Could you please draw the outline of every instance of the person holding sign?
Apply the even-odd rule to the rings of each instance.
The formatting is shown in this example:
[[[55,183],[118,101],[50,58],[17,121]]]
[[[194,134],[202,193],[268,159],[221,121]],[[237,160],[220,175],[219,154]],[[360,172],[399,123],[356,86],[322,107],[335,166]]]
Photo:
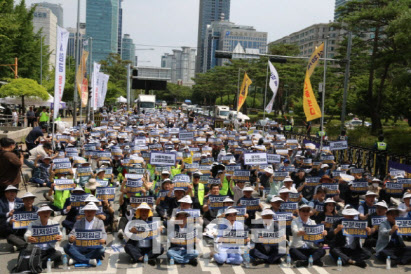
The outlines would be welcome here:
[[[23,206],[22,206],[14,211],[13,216],[9,221],[12,226],[13,224],[13,233],[7,237],[7,242],[13,246],[14,251],[20,250],[28,246],[24,239],[24,235],[27,230],[28,225],[22,224],[26,221],[20,221],[18,217],[20,212],[22,215],[29,215],[25,213],[34,213],[39,209],[35,206],[33,206],[34,201],[36,197],[33,193],[27,192],[22,198],[23,202]],[[14,223],[19,223],[18,229]]]
[[[238,211],[234,208],[227,208],[223,215],[228,222],[223,222],[218,224],[218,235],[215,241],[215,248],[219,252],[214,254],[214,259],[217,264],[221,265],[225,263],[235,265],[239,265],[244,261],[240,253],[242,251],[239,247],[249,242],[249,237],[244,238],[244,236],[239,238],[235,235],[230,239],[230,235],[226,235],[228,230],[228,234],[240,232],[238,233],[246,232],[247,228],[243,222],[236,221]],[[239,240],[242,242],[240,244],[230,245],[229,243],[225,244],[225,239],[236,241]]]
[[[411,197],[411,193],[409,192],[405,192],[403,196],[403,201],[398,207],[401,211],[401,217],[411,217],[411,203],[410,205]]]
[[[169,260],[172,258],[174,259],[175,263],[182,264],[188,263],[194,266],[198,266],[198,251],[194,248],[197,240],[196,231],[195,228],[190,234],[187,222],[187,218],[190,216],[188,212],[180,211],[176,213],[175,221],[177,222],[174,227],[173,233],[168,235],[170,242],[170,247],[167,253],[167,256]],[[189,241],[192,241],[193,245],[193,250],[189,249]],[[190,236],[191,233],[194,234]]]
[[[70,198],[66,200],[65,204],[65,208],[63,211],[64,215],[66,215],[66,219],[62,222],[62,226],[67,229],[66,230],[68,234],[72,230],[74,225],[77,220],[77,215],[78,217],[79,213],[80,206],[85,206],[86,202],[85,200],[89,194],[85,193],[85,192],[81,186],[78,186],[73,190]],[[71,199],[76,199],[76,202],[72,202]]]
[[[405,265],[411,263],[411,247],[405,245],[402,237],[399,233],[399,227],[396,223],[396,218],[400,217],[400,210],[397,208],[389,208],[387,211],[387,220],[381,223],[379,228],[377,245],[376,250],[376,255],[379,260],[385,262],[389,255],[391,259],[391,266],[393,267],[397,265]]]
[[[12,228],[9,223],[9,222],[12,217],[14,212],[19,206],[23,204],[22,199],[16,197],[18,192],[18,190],[14,185],[10,185],[5,189],[4,196],[0,198],[0,237],[7,238],[13,232]]]
[[[323,266],[322,257],[324,257],[326,253],[324,249],[313,242],[305,241],[303,237],[306,233],[304,226],[307,225],[316,225],[315,221],[309,218],[311,213],[312,208],[308,205],[301,205],[299,208],[299,217],[293,220],[291,226],[292,236],[293,236],[289,252],[291,257],[295,262],[296,267],[308,266],[308,261],[310,256],[312,256],[314,265]],[[325,229],[322,233],[323,237],[327,235],[327,232]]]
[[[332,198],[329,198],[324,201],[324,210],[320,212],[315,216],[310,217],[317,222],[315,223],[321,224],[319,223],[324,224],[326,230],[329,231],[332,227],[334,220],[337,216],[336,203]]]
[[[47,196],[45,192],[45,197],[47,200],[51,200],[52,204],[50,206],[54,211],[54,216],[62,214],[61,213],[61,212],[64,208],[65,203],[67,199],[69,199],[71,194],[69,190],[54,190],[55,186],[54,180],[57,179],[68,179],[65,175],[67,174],[58,172],[54,174],[54,171],[51,172],[52,182],[53,182],[49,190],[48,194]],[[76,185],[73,180],[73,188],[77,187],[76,186]],[[53,178],[55,174],[56,178]],[[70,168],[70,172],[72,172],[71,170]]]
[[[220,207],[224,204],[222,202],[225,198],[225,196],[220,195],[220,185],[218,184],[212,184],[210,187],[210,191],[208,195],[204,198],[204,203],[203,207],[204,217],[203,215],[204,221],[204,226],[206,226],[213,220],[217,217],[218,210],[219,208],[214,208],[213,204],[211,203],[210,198],[211,196],[213,201],[217,195],[221,199],[221,205]]]
[[[265,263],[268,264],[281,264],[281,258],[286,254],[279,254],[279,247],[278,243],[276,244],[269,244],[258,242],[256,242],[254,248],[250,250],[250,255],[254,258],[253,263],[254,266]],[[262,219],[260,219],[260,223],[253,225],[253,229],[260,229],[268,233],[274,233],[279,231],[278,225],[274,221],[275,214],[272,210],[268,209],[264,209],[261,214]],[[263,236],[260,237],[264,240]]]
[[[107,235],[105,230],[103,221],[95,217],[98,210],[98,207],[93,203],[89,203],[84,208],[85,217],[77,221],[69,235],[69,243],[64,248],[65,253],[72,257],[69,261],[70,265],[77,263],[82,264],[88,264],[93,266],[97,266],[97,261],[104,257],[105,248],[102,245],[106,243]],[[88,238],[88,233],[84,233],[82,231],[88,231],[93,232],[91,234],[100,236],[101,238],[96,240],[94,237]],[[77,237],[84,236],[81,234],[86,234],[83,240],[77,240]],[[79,233],[75,233],[78,229]],[[90,243],[91,246],[86,246]]]
[[[193,173],[193,183],[192,181],[193,187],[193,208],[196,209],[202,209],[202,207],[204,203],[204,198],[206,192],[207,194],[208,190],[209,189],[205,187],[204,184],[200,183],[200,179],[203,174],[199,171],[198,170]]]
[[[367,265],[365,261],[371,257],[371,253],[365,249],[361,247],[360,238],[354,235],[347,235],[343,230],[349,228],[344,228],[343,221],[356,221],[355,217],[358,218],[359,212],[355,209],[348,205],[347,205],[342,212],[344,219],[340,220],[335,223],[328,236],[331,241],[330,244],[330,254],[336,262],[338,258],[341,258],[343,266],[350,265],[354,265],[363,268],[365,268]],[[365,229],[368,235],[371,231],[371,228],[367,227]]]
[[[251,224],[251,220],[256,218],[256,212],[261,212],[262,208],[262,204],[260,203],[260,199],[252,198],[252,194],[254,190],[252,187],[245,187],[243,190],[243,197],[238,200],[238,206],[245,206],[247,210],[248,214],[248,218],[245,219],[245,224],[248,226],[252,225]]]
[[[375,193],[371,191],[367,191],[367,192],[365,195],[365,201],[361,203],[362,204],[358,207],[358,211],[360,212],[359,218],[360,217],[361,220],[367,220],[369,216],[370,215],[374,213],[376,209],[374,203],[375,199],[378,195]]]
[[[41,250],[41,257],[42,267],[44,270],[47,266],[47,261],[50,259],[54,264],[54,268],[58,268],[58,266],[61,262],[61,252],[56,250],[55,247],[56,242],[62,240],[62,235],[60,231],[58,222],[50,219],[51,213],[53,210],[47,205],[42,205],[37,212],[39,219],[34,221],[30,223],[27,230],[24,235],[24,239],[29,243],[37,245]]]
[[[148,263],[153,266],[156,264],[156,258],[164,253],[164,248],[161,246],[160,252],[158,253],[153,252],[153,236],[149,236],[147,235],[144,239],[142,235],[138,236],[138,234],[144,234],[148,232],[144,229],[146,228],[138,224],[136,226],[132,226],[132,221],[126,226],[126,235],[130,234],[131,237],[128,240],[124,248],[126,252],[131,258],[132,264],[138,263],[142,263],[146,254],[148,258]],[[132,220],[138,220],[144,221],[145,225],[153,222],[153,213],[150,207],[147,203],[141,203],[137,209],[135,215]],[[159,235],[161,231],[161,226],[158,229],[157,235]]]
[[[97,187],[98,187],[102,186],[95,180],[97,179],[91,178],[85,185],[85,192],[90,194],[95,195]]]
[[[156,211],[160,218],[164,220],[168,219],[167,218],[167,212],[168,208],[167,195],[170,191],[171,190],[172,192],[172,182],[169,178],[165,179],[161,182],[161,190],[160,188],[157,194],[156,205]]]
[[[368,216],[368,225],[371,229],[371,231],[364,243],[364,248],[366,248],[371,249],[376,247],[376,245],[378,237],[379,227],[382,222],[386,220],[386,214],[388,207],[385,201],[380,201],[375,204],[376,210],[377,211],[373,213]]]

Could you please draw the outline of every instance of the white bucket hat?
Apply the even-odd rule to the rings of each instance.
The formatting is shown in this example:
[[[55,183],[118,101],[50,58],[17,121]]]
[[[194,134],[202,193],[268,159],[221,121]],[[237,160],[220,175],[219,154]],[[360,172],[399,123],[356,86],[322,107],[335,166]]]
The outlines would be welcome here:
[[[285,201],[281,198],[277,196],[273,196],[270,201],[270,203],[279,202],[277,201],[283,202]]]
[[[98,211],[98,207],[92,202],[88,203],[84,208],[84,211],[88,210],[92,211],[95,210],[93,211]]]
[[[267,208],[263,210],[261,214],[261,216],[263,216],[270,215],[275,216],[275,213],[270,209]]]
[[[30,192],[28,192],[24,194],[22,198],[22,199],[27,198],[36,198],[36,196]]]
[[[192,204],[193,202],[190,196],[189,195],[185,195],[184,197],[179,200],[178,201],[178,202],[183,203],[187,203]]]

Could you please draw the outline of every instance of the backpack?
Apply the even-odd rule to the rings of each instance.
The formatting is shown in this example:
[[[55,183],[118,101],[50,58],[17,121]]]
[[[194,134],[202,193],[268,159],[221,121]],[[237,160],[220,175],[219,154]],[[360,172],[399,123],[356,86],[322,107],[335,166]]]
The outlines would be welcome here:
[[[11,273],[30,273],[34,274],[41,273],[42,271],[41,250],[38,246],[30,244],[26,248],[20,251],[17,262],[16,266],[12,269]]]

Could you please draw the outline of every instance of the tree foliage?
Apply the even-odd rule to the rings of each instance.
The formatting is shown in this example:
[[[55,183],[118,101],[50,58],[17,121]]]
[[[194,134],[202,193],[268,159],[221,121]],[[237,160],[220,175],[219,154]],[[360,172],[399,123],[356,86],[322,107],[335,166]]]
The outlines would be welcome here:
[[[109,75],[109,81],[108,88],[106,96],[106,102],[115,102],[115,99],[121,96],[126,96],[127,80],[127,65],[130,64],[130,61],[122,60],[119,54],[115,54],[111,53],[106,60],[100,61],[101,67],[100,71],[105,73]]]

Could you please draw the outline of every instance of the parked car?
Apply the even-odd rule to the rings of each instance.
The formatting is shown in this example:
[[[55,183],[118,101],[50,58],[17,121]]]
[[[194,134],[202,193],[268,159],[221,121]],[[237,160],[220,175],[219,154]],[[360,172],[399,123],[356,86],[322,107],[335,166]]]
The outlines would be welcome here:
[[[355,129],[353,128],[361,126],[363,125],[363,121],[358,119],[354,119],[350,121],[345,123],[345,127],[348,129]],[[371,123],[364,121],[364,126],[366,127],[370,127],[371,125]]]

